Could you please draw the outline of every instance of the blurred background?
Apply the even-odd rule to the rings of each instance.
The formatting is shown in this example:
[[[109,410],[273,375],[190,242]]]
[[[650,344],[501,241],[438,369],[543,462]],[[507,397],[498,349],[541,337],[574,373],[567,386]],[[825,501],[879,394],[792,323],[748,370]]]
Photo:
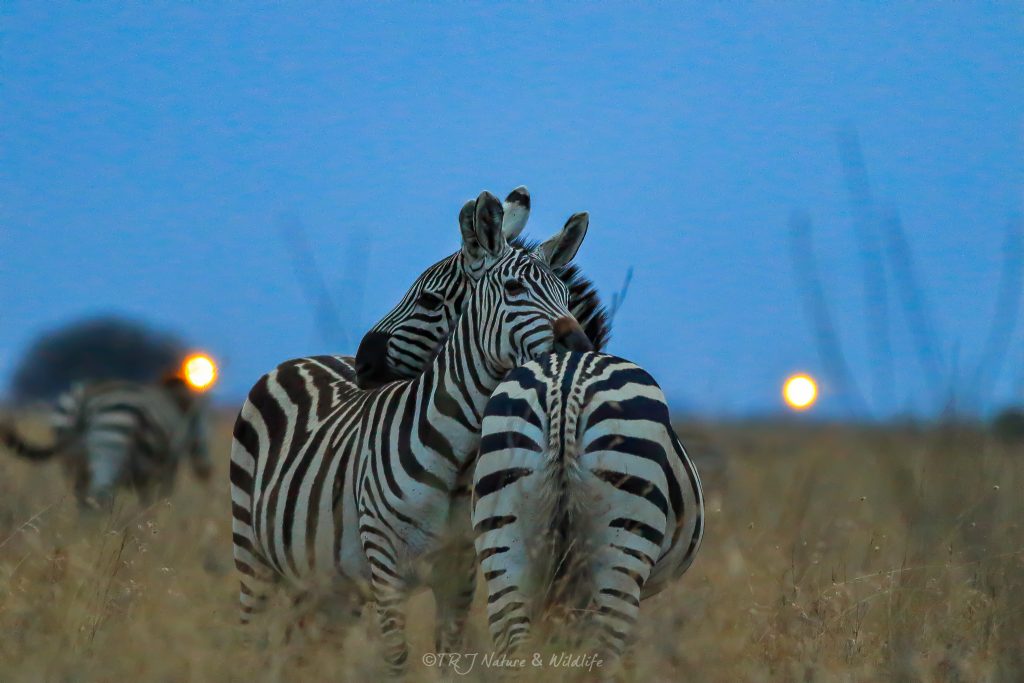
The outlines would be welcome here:
[[[592,231],[578,261],[609,298],[633,271],[626,298],[616,316],[611,351],[648,367],[681,413],[718,417],[770,416],[785,409],[779,390],[786,375],[803,370],[818,379],[821,396],[813,414],[838,419],[933,417],[950,410],[985,417],[1019,400],[1024,382],[1024,327],[1016,324],[1020,310],[1024,84],[1024,25],[1019,4],[677,7],[396,4],[327,7],[241,4],[116,6],[7,3],[3,4],[0,226],[0,386],[20,396],[19,371],[39,339],[73,322],[114,315],[211,353],[222,365],[217,400],[236,405],[258,376],[286,358],[317,353],[353,353],[360,337],[427,265],[458,248],[456,214],[465,198],[526,183],[534,199],[528,234],[546,237],[575,211],[590,211]]]
[[[0,454],[0,680],[379,680],[379,642],[369,614],[344,647],[252,647],[236,621],[237,576],[232,566],[227,464],[234,413],[256,378],[285,359],[320,353],[352,354],[362,334],[428,265],[456,250],[461,202],[487,188],[500,196],[525,183],[534,201],[527,236],[546,238],[576,211],[590,211],[590,232],[577,260],[615,311],[610,351],[643,365],[662,384],[705,485],[707,531],[700,555],[686,577],[644,604],[637,632],[636,680],[783,680],[1020,681],[1024,676],[1024,396],[1024,7],[1020,2],[843,4],[409,3],[366,4],[238,3],[64,4],[0,2],[0,417],[41,443],[53,438],[38,409],[73,381],[108,375],[151,380],[190,354],[207,353],[217,362],[209,482],[184,478],[169,498],[151,504],[121,495],[111,516],[83,516],[56,468]],[[421,594],[409,619],[414,662],[431,649],[431,602]],[[489,651],[481,597],[470,620],[476,649]],[[434,680],[433,671],[415,665],[410,680]],[[277,625],[293,623],[284,604]]]

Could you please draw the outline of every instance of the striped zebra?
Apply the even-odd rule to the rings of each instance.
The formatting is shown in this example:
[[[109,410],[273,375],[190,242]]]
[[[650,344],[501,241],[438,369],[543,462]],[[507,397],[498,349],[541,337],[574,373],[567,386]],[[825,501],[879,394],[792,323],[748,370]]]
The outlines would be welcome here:
[[[283,581],[299,591],[326,584],[376,602],[387,662],[394,673],[402,671],[408,654],[405,632],[405,600],[411,589],[424,582],[434,590],[438,611],[437,645],[440,652],[452,652],[461,642],[462,607],[448,585],[463,586],[426,569],[444,565],[448,547],[463,545],[470,532],[468,510],[453,509],[452,492],[466,485],[479,440],[480,421],[486,400],[508,370],[548,351],[557,343],[582,350],[591,347],[577,321],[569,313],[569,289],[552,271],[570,262],[586,234],[587,215],[575,214],[559,233],[532,251],[510,248],[503,232],[504,207],[486,191],[460,211],[463,269],[473,281],[462,305],[465,310],[421,376],[364,392],[346,380],[326,389],[321,375],[298,368],[283,379],[276,370],[257,381],[236,421],[231,459],[234,555],[241,578],[240,600],[243,622],[263,606],[273,584]]]
[[[642,597],[655,594],[690,567],[703,534],[703,498],[699,477],[671,424],[664,394],[650,375],[630,361],[598,353],[551,354],[516,369],[496,390],[485,411],[480,462],[476,465],[474,521],[478,529],[477,545],[491,597],[488,605],[493,639],[505,654],[512,651],[530,635],[530,623],[548,609],[576,605],[600,615],[596,622],[598,647],[612,664],[625,646]],[[371,342],[376,352],[374,362],[356,364],[361,373],[396,368],[408,373],[421,372],[424,355],[402,354],[400,348],[428,351],[447,334],[443,319],[424,324],[403,301],[365,337],[361,351]],[[574,271],[571,275],[587,296],[574,302],[591,324],[586,327],[596,352],[601,350],[609,336],[608,322],[593,287]],[[557,572],[541,560],[558,556]],[[537,507],[542,502],[559,501],[568,507]],[[547,542],[524,545],[525,539],[547,538]],[[577,577],[566,592],[565,576]],[[587,517],[600,508],[605,517]],[[466,569],[453,561],[456,574]],[[550,529],[561,530],[554,536],[544,533]],[[466,583],[472,596],[472,578]]]
[[[614,670],[629,639],[642,599],[655,594],[688,569],[700,545],[704,524],[703,499],[699,477],[673,428],[665,397],[655,380],[640,367],[624,359],[602,353],[562,353],[543,356],[513,370],[495,390],[484,412],[479,457],[475,468],[472,513],[478,557],[487,582],[489,626],[497,651],[513,656],[531,636],[531,626],[545,616],[566,618],[582,643],[600,654],[607,670]]]
[[[190,389],[181,376],[169,375],[158,384],[113,381],[79,384],[60,396],[49,417],[54,439],[50,445],[36,445],[21,437],[12,425],[0,423],[0,441],[17,456],[39,462],[57,458],[62,461],[71,480],[76,498],[83,507],[104,507],[110,504],[118,488],[127,487],[135,489],[144,505],[150,503],[155,496],[168,496],[173,488],[179,462],[188,457],[196,476],[208,479],[212,468],[207,445],[208,418],[204,399]]]
[[[422,372],[450,330],[461,310],[471,278],[466,272],[467,257],[461,249],[427,269],[414,283],[399,303],[363,339],[357,356],[325,355],[292,359],[284,362],[257,382],[249,395],[250,413],[258,407],[276,412],[275,404],[286,395],[284,415],[265,419],[266,434],[248,445],[257,450],[255,461],[260,462],[270,458],[269,447],[287,453],[305,448],[308,435],[318,428],[357,385],[357,364],[362,373],[358,378],[360,388],[375,388],[392,381],[413,378]],[[569,265],[557,271],[570,290],[570,309],[590,329],[603,330],[603,311],[598,308],[592,284],[578,276],[574,266]],[[530,214],[530,196],[526,187],[520,186],[509,193],[502,206],[502,234],[513,248],[530,251],[534,246],[517,239]],[[261,606],[263,598],[245,594],[243,587],[242,622],[249,622],[249,614]],[[243,500],[248,500],[246,491],[233,487],[232,492]],[[468,541],[469,565],[475,564],[470,537]],[[236,562],[242,572],[252,571],[249,564]],[[463,490],[468,517],[468,481]],[[232,481],[246,474],[232,472]],[[235,517],[247,514],[235,508]]]
[[[427,366],[454,324],[470,284],[478,276],[466,264],[461,252],[457,252],[427,269],[413,284],[396,306],[365,334],[359,346],[355,360],[358,384],[362,388],[373,388],[392,381],[417,377]],[[596,349],[603,348],[608,339],[609,331],[605,312],[590,281],[581,275],[576,266],[570,265],[557,270],[557,275],[570,289],[570,310]],[[503,205],[502,231],[506,240],[515,249],[530,251],[538,246],[519,238],[527,222],[531,207],[531,199],[527,187],[519,186],[508,195]]]

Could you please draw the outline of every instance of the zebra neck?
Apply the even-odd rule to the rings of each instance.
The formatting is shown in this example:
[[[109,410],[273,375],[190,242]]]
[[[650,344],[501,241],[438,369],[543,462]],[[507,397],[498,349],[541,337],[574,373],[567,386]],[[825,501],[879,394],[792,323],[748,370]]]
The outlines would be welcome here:
[[[423,441],[459,472],[475,455],[479,444],[482,415],[487,401],[504,374],[492,368],[487,358],[480,335],[475,326],[468,324],[468,315],[464,313],[463,318],[443,346],[431,365],[417,383],[421,398],[417,402],[425,407],[420,427]]]

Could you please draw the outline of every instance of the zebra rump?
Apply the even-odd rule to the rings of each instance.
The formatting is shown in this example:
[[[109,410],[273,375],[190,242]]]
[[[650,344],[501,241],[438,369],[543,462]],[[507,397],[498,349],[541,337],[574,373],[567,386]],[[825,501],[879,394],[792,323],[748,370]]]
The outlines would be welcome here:
[[[180,459],[188,457],[197,476],[207,479],[212,469],[207,448],[207,419],[204,400],[189,389],[182,379],[170,376],[157,385],[118,381],[77,385],[60,396],[49,417],[54,436],[52,443],[44,445],[34,444],[20,436],[12,424],[0,424],[0,440],[15,456],[38,462],[60,458],[71,480],[80,505],[91,507],[109,503],[119,487],[133,487],[144,502],[150,502],[154,492],[165,497],[172,489]]]
[[[627,360],[599,353],[552,354],[513,370],[493,393],[484,413],[479,456],[474,475],[473,519],[478,557],[488,585],[488,613],[493,640],[499,652],[512,653],[530,637],[533,624],[571,620],[581,641],[601,652],[612,667],[626,646],[643,597],[656,593],[690,566],[703,533],[703,506],[699,478],[671,425],[668,408],[659,386],[647,372]]]

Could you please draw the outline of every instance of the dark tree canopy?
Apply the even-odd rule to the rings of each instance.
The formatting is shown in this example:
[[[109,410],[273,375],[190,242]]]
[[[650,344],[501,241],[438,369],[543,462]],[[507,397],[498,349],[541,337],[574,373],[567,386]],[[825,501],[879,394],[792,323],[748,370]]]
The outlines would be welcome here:
[[[181,341],[172,335],[152,329],[143,323],[113,316],[93,318],[75,322],[44,334],[31,345],[15,371],[10,388],[11,397],[16,400],[52,400],[75,382],[114,379],[149,382],[157,380],[164,374],[177,368],[186,351]]]
[[[1000,441],[1010,444],[1017,444],[1024,443],[1024,409],[1018,408],[1007,408],[998,414],[993,421],[992,428],[994,434]]]

